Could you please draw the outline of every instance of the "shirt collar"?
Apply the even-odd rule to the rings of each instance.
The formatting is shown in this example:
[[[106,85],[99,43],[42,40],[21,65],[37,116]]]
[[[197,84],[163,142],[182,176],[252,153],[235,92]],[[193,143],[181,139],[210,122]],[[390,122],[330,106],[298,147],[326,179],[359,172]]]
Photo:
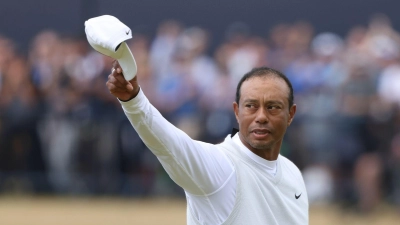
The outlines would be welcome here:
[[[241,151],[242,151],[251,159],[263,167],[269,171],[267,172],[271,172],[274,174],[276,173],[277,165],[277,160],[272,160],[272,161],[262,158],[254,153],[245,146],[240,139],[239,134],[237,133],[233,135],[232,139],[234,142],[234,143],[238,145]],[[278,158],[279,160],[279,155]]]

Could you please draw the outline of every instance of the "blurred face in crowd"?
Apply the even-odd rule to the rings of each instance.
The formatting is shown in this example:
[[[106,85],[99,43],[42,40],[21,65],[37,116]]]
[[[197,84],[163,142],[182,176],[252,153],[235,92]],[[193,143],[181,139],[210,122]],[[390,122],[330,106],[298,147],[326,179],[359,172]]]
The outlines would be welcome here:
[[[243,82],[240,90],[241,94],[238,105],[235,101],[233,104],[235,115],[239,125],[239,136],[244,145],[256,154],[263,158],[270,160],[275,160],[279,153],[283,138],[287,128],[292,121],[296,110],[296,104],[289,108],[289,88],[283,79],[273,76],[264,76],[260,77],[253,77]]]

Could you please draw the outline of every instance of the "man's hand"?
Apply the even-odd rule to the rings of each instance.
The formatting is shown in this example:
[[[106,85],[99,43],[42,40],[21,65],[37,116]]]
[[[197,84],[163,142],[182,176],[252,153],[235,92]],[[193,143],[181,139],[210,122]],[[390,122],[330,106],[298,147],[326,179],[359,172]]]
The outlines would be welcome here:
[[[107,88],[109,89],[110,93],[122,101],[128,101],[134,98],[138,93],[140,89],[140,88],[137,81],[137,76],[136,76],[131,80],[129,82],[125,80],[125,79],[123,75],[121,66],[119,65],[118,61],[115,60],[113,64],[113,69],[112,73],[108,76],[108,80],[106,84]]]

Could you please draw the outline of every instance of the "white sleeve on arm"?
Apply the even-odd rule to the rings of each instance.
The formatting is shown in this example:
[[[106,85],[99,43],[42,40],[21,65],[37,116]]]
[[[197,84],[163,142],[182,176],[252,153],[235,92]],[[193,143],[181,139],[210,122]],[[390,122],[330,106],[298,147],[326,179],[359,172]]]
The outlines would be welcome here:
[[[186,191],[192,194],[199,195],[206,195],[215,191],[221,187],[230,177],[235,172],[232,164],[225,154],[214,145],[194,140],[182,131],[167,121],[154,106],[153,107],[140,89],[138,96],[127,102],[120,102],[125,113],[132,125],[148,148],[156,155],[166,171],[173,180]]]

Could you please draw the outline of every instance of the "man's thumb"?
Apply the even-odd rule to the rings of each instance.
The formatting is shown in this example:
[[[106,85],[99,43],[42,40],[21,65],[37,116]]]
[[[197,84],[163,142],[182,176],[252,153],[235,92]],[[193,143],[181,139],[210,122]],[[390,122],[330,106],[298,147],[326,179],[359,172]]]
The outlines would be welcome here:
[[[126,86],[128,90],[129,91],[133,91],[133,87],[132,84],[128,82],[127,86]]]

